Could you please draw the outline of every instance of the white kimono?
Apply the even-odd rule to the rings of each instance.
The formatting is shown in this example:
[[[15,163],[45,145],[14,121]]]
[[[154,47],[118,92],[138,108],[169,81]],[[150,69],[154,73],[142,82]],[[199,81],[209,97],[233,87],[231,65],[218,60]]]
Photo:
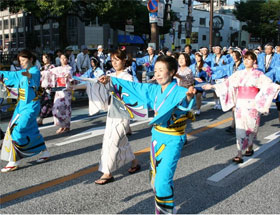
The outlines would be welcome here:
[[[128,141],[126,134],[129,129],[129,120],[120,118],[110,118],[107,114],[106,126],[103,141],[99,171],[103,173],[111,173],[125,164],[135,159],[135,156]],[[108,84],[105,86],[101,86],[99,82],[95,84],[91,84],[92,90],[95,90],[95,92],[88,93],[90,102],[91,103],[90,112],[92,113],[96,112],[99,108],[105,110],[107,107],[109,97]],[[133,81],[133,77],[127,72],[123,72],[117,76],[115,72],[109,75],[111,76],[130,81]],[[110,110],[110,104],[107,109]]]

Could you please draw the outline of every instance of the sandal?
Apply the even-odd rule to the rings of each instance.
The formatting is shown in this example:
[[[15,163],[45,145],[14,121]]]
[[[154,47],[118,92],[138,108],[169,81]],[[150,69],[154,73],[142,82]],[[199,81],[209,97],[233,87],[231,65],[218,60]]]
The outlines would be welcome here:
[[[103,185],[113,182],[115,180],[113,176],[109,178],[101,178],[95,181],[95,184],[102,185]]]
[[[56,132],[56,134],[60,134],[63,130],[63,128],[59,128]]]
[[[42,126],[43,124],[43,119],[40,118],[37,122],[38,126]]]
[[[254,150],[253,149],[251,150],[250,151],[248,150],[247,149],[244,155],[245,156],[252,156],[254,154]]]
[[[138,163],[135,167],[132,167],[127,171],[131,174],[133,174],[137,172],[141,169],[141,167]]]
[[[237,156],[233,158],[232,161],[236,163],[243,163],[243,159]]]

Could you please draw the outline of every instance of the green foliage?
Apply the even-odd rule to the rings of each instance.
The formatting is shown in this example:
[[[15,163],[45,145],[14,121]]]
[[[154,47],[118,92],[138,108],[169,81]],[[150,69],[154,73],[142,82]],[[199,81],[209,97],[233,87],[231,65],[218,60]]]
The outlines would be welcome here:
[[[60,40],[64,43],[62,46],[67,46],[66,31],[66,18],[70,15],[79,17],[81,21],[94,21],[97,15],[101,24],[110,24],[111,28],[124,30],[127,20],[131,19],[133,23],[135,31],[134,34],[139,35],[148,34],[150,33],[149,14],[146,5],[142,5],[142,0],[0,0],[0,10],[4,10],[8,8],[12,12],[17,12],[20,10],[31,13],[38,21],[42,26],[48,19],[52,19],[58,21],[60,25],[60,33],[65,34]],[[160,34],[167,33],[171,27],[171,21],[164,21],[164,27],[160,27]],[[175,15],[171,12],[171,19]]]
[[[255,36],[262,38],[262,43],[269,42],[277,40],[278,28],[277,23],[280,18],[280,0],[267,0],[269,1],[261,0],[249,0],[246,2],[240,2],[235,3],[236,9],[234,13],[237,19],[241,21],[247,23],[244,29]]]

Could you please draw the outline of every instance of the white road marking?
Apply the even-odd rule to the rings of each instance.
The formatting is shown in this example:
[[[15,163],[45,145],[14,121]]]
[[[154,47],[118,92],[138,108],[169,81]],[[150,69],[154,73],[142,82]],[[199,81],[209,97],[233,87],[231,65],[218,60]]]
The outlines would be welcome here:
[[[211,105],[215,104],[215,101],[202,101],[202,104],[206,105],[210,105],[211,103]]]
[[[70,139],[70,140],[58,143],[49,143],[47,144],[53,145],[60,146],[69,144],[75,142],[91,138],[96,136],[103,135],[105,130],[105,126],[100,126],[102,127],[96,127],[88,130],[79,134],[68,137],[65,139]],[[154,118],[148,118],[147,120],[135,122],[129,125],[132,127],[149,122]],[[73,137],[81,136],[82,134],[83,136],[79,138],[74,138],[73,140]]]
[[[253,156],[248,158],[243,158],[244,160],[245,161],[241,164],[232,164],[223,169],[210,177],[206,180],[213,182],[217,182],[216,183],[220,181],[232,173],[240,168],[243,168],[249,164],[251,164],[259,160],[260,159],[255,157],[257,157],[265,151],[277,143],[279,143],[280,141],[280,132],[276,132],[276,133],[270,135],[264,138],[265,139],[269,139],[269,141],[254,150],[255,152]]]
[[[97,114],[99,115],[88,116],[77,120],[72,120],[71,123],[74,123],[79,122],[86,119],[93,119],[104,116],[108,113],[106,112],[102,113]],[[55,127],[54,123],[53,125],[45,126],[39,128],[39,130],[47,129],[48,128]]]

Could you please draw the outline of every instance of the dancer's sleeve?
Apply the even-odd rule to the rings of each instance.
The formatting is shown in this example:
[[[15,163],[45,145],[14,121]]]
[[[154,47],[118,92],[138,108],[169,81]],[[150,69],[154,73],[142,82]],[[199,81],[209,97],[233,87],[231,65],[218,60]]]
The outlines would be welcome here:
[[[142,83],[138,83],[112,77],[111,78],[111,85],[110,92],[113,97],[111,106],[113,106],[109,111],[109,116],[115,118],[119,118],[120,114],[124,118],[136,120],[143,120],[148,118],[148,109],[152,107],[156,94],[157,88],[158,90],[159,85],[154,84]]]

